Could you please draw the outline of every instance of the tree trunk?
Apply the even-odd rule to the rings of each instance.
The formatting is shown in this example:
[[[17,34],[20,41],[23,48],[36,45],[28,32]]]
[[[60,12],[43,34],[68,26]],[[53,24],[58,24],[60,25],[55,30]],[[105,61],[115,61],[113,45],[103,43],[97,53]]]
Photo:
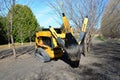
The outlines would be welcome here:
[[[21,45],[23,45],[23,40],[21,38]]]
[[[10,48],[10,42],[8,42],[8,48]]]
[[[16,54],[14,41],[12,32],[13,20],[12,21],[13,17],[13,11],[11,11],[10,18],[10,35],[12,46],[12,47],[14,58],[16,58]]]
[[[92,40],[91,34],[92,35],[90,31],[88,31],[86,35],[85,42],[85,48],[84,46],[85,50],[84,48],[85,52],[86,56],[90,51],[90,46],[92,43],[91,44]]]
[[[16,58],[16,54],[14,41],[13,39],[13,35],[9,35],[11,36],[12,47],[14,58]]]
[[[21,31],[20,33],[21,41],[21,45],[23,45],[23,37]],[[21,28],[22,28],[22,27],[21,26]]]
[[[8,44],[8,48],[10,48],[10,36],[9,33],[10,35],[9,29],[7,24],[7,20],[6,18],[6,22],[7,34]]]
[[[30,37],[30,46],[31,44],[31,35]]]
[[[30,37],[29,35],[30,44],[31,46],[31,37],[32,39],[31,31],[29,31]]]

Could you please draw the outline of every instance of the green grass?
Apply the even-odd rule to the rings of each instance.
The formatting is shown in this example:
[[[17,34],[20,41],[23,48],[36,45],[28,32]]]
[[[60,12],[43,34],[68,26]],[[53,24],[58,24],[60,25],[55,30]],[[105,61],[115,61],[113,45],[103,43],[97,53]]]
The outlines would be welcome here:
[[[23,45],[20,44],[22,43],[15,43],[15,46],[16,48],[24,46],[30,45],[29,41],[28,43],[23,43]],[[9,48],[8,44],[3,44],[5,45],[0,45],[0,49],[9,49]],[[10,48],[12,48],[12,44],[10,44]],[[35,43],[33,42],[30,44],[33,45]]]
[[[105,38],[104,37],[99,35],[100,36],[95,37],[98,39],[102,41],[105,41]]]

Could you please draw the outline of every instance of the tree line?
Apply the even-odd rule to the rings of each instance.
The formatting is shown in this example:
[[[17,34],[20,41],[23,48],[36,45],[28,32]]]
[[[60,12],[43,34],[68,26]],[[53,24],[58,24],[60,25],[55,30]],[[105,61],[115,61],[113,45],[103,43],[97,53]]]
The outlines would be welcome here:
[[[7,42],[11,42],[10,37],[10,33],[11,35],[10,31],[10,27],[9,27],[11,23],[10,22],[10,16],[11,18],[10,14],[10,11],[12,8],[13,7],[14,12],[13,13],[13,17],[12,21],[13,19],[12,28],[12,32],[13,38],[15,42],[19,42],[23,44],[23,42],[29,42],[34,41],[35,37],[35,32],[39,30],[41,30],[41,29],[33,13],[29,7],[25,5],[16,4],[14,7],[13,5],[8,12],[9,13],[5,16],[0,16],[0,34],[1,32],[0,37],[1,37],[0,40],[0,44],[6,44]]]

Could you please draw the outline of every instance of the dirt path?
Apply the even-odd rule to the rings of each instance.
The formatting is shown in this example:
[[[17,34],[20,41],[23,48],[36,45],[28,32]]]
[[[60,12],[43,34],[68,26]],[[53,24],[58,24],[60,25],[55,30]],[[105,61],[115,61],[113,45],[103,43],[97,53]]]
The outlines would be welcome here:
[[[17,50],[26,53],[21,55],[15,60],[14,60],[13,56],[8,57],[6,58],[0,59],[0,80],[120,80],[120,43],[119,43],[115,41],[107,41],[105,42],[98,42],[94,44],[93,45],[90,53],[85,57],[82,56],[81,59],[81,63],[80,67],[76,68],[71,68],[68,64],[61,60],[53,61],[47,63],[43,63],[41,62],[37,59],[33,57],[34,56],[29,53],[33,53],[33,51],[29,52],[30,49],[35,49],[32,47],[27,47],[20,50],[20,49]]]

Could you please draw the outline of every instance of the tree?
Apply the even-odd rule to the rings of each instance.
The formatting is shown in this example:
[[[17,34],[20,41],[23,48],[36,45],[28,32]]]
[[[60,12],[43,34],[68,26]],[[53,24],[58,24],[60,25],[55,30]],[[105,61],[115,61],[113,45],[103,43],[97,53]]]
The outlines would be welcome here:
[[[5,27],[5,17],[0,16],[0,44],[4,44],[7,43],[7,37]]]
[[[103,35],[103,36],[113,38],[120,38],[120,0],[114,0],[116,1],[110,0],[109,1],[109,3],[108,3],[103,16],[102,20],[101,31]]]
[[[26,14],[26,20],[24,20],[28,23],[26,23],[26,27],[28,27],[27,31],[28,29],[28,35],[30,43],[31,43],[32,38],[35,33],[37,27],[40,27],[38,23],[37,22],[36,18],[35,17],[30,9],[30,7],[29,9],[26,5],[25,7],[24,5],[25,11],[27,11],[28,14]]]
[[[71,0],[60,0],[62,1],[56,0],[54,0],[48,3],[51,8],[54,9],[55,12],[57,16],[61,16],[61,12],[62,13],[64,12],[67,16],[74,26],[74,27],[79,28],[81,28],[83,18],[87,16],[88,16],[89,21],[88,24],[87,29],[86,44],[89,47],[90,46],[92,37],[93,37],[95,31],[93,31],[97,29],[94,29],[98,27],[102,17],[105,7],[105,6],[107,2],[107,0],[73,0],[75,1]]]
[[[15,39],[16,42],[21,42],[22,43],[26,41],[30,41],[31,43],[32,38],[31,40],[32,37],[35,33],[36,28],[39,27],[39,24],[38,24],[36,19],[31,10],[28,6],[25,5],[25,6],[18,4],[14,6],[14,15],[13,22],[14,20],[13,27],[13,32]],[[9,14],[8,15],[9,17]]]

